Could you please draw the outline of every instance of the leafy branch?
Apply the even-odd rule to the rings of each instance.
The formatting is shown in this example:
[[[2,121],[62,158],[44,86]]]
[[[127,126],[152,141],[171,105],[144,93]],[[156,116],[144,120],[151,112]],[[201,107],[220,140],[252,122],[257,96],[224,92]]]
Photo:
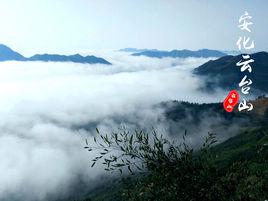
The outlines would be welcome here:
[[[151,133],[135,130],[134,133],[124,130],[118,133],[112,132],[111,135],[101,134],[97,128],[96,131],[98,136],[93,138],[97,146],[90,146],[86,139],[86,145],[84,148],[91,152],[93,151],[97,152],[97,156],[92,161],[91,167],[95,166],[98,163],[105,165],[105,171],[113,171],[118,170],[121,174],[125,168],[132,174],[136,171],[142,172],[147,170],[154,171],[176,163],[180,159],[192,157],[193,153],[193,149],[188,146],[185,142],[187,133],[186,130],[183,136],[183,143],[178,146],[168,140],[161,135],[158,135],[154,129]],[[201,149],[204,153],[213,144],[216,142],[215,135],[209,134],[204,143]]]

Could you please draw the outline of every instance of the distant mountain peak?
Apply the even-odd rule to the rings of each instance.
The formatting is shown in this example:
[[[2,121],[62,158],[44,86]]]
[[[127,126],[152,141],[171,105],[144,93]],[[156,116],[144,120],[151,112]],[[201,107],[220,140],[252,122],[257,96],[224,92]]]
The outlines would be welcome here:
[[[137,53],[147,51],[159,51],[156,49],[146,49],[132,48],[124,48],[117,51],[132,53]]]
[[[21,61],[25,61],[26,59],[26,58],[17,52],[13,51],[12,49],[5,45],[1,44],[0,45],[0,61],[14,60]]]
[[[46,54],[48,53],[42,54],[37,54],[31,57],[27,58],[18,53],[14,51],[6,45],[0,44],[0,61],[38,61],[51,62],[49,61],[56,62],[67,62],[82,63],[93,64],[97,64],[97,63],[110,65],[111,63],[104,59],[99,57],[96,57],[92,55],[85,56],[85,57],[79,54],[70,55],[70,56],[54,54]]]
[[[173,58],[184,58],[191,57],[204,58],[215,57],[219,57],[226,56],[227,54],[217,50],[203,49],[202,49],[195,51],[185,49],[181,50],[178,50],[174,49],[176,50],[166,51],[161,51],[157,50],[157,51],[152,50],[141,52],[131,54],[134,56],[144,56],[156,58],[172,57]]]

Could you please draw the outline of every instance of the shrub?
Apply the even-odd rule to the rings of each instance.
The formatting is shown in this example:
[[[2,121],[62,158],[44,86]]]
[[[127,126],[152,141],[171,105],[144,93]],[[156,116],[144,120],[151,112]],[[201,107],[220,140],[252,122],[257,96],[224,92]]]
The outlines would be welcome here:
[[[127,185],[122,194],[122,200],[138,200],[142,201],[146,200],[161,201],[166,200],[170,201],[177,200],[183,201],[208,200],[206,201],[223,200],[250,200],[264,200],[267,195],[267,178],[259,171],[254,171],[249,168],[249,161],[235,161],[227,167],[223,167],[218,164],[213,162],[216,156],[210,151],[212,145],[216,142],[215,135],[209,133],[204,142],[203,146],[195,150],[187,145],[185,138],[186,136],[186,130],[181,144],[177,145],[154,131],[150,134],[143,131],[135,131],[133,134],[124,130],[118,133],[113,133],[110,135],[102,135],[97,129],[98,137],[94,139],[97,146],[94,147],[88,146],[84,147],[90,151],[97,151],[97,156],[92,161],[92,167],[98,162],[102,163],[106,171],[120,171],[121,174],[125,169],[132,174],[141,173],[142,175]]]

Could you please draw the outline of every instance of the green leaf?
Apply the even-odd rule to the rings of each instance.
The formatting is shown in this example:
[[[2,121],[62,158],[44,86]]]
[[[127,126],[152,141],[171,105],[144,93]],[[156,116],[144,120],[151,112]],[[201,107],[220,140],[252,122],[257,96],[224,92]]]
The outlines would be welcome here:
[[[131,166],[128,166],[128,169],[132,174],[133,172],[130,167]]]
[[[131,141],[129,141],[132,146],[133,140],[133,135],[131,135],[130,140]]]
[[[94,166],[96,162],[93,162],[91,166],[92,168]]]

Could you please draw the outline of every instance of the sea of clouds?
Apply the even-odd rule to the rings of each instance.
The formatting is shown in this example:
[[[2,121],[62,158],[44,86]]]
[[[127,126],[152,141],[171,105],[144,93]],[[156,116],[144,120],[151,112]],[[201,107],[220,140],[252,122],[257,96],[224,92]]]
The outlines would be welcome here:
[[[197,89],[203,85],[203,81],[192,75],[191,70],[209,60],[201,58],[175,59],[169,58],[161,59],[142,57],[135,57],[119,52],[109,52],[101,55],[114,65],[95,65],[68,63],[38,62],[0,62],[0,200],[43,200],[67,196],[77,181],[94,186],[98,177],[104,174],[101,168],[90,168],[89,163],[91,156],[83,149],[85,137],[92,143],[91,135],[95,135],[95,127],[99,128],[101,132],[110,132],[122,126],[133,129],[137,127],[146,129],[154,127],[157,131],[168,132],[168,125],[158,122],[165,119],[162,109],[153,107],[160,102],[172,100],[183,100],[193,102],[218,102],[223,100],[226,94],[219,90],[213,94],[202,92]]]

